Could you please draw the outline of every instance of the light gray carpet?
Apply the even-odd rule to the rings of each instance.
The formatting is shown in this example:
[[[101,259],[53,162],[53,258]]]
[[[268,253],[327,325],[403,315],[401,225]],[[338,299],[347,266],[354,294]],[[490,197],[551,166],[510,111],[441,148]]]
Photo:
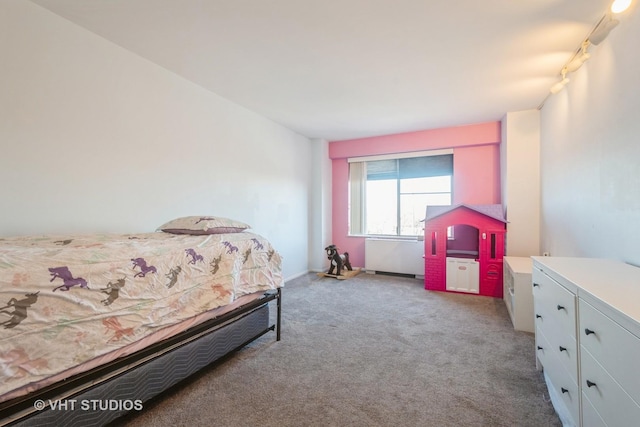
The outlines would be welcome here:
[[[535,370],[534,335],[513,330],[503,301],[487,297],[425,291],[421,280],[363,274],[344,281],[308,275],[288,283],[283,291],[283,316],[282,341],[276,342],[273,332],[146,404],[143,411],[115,422],[132,426],[430,426],[560,426],[549,399],[542,375]]]

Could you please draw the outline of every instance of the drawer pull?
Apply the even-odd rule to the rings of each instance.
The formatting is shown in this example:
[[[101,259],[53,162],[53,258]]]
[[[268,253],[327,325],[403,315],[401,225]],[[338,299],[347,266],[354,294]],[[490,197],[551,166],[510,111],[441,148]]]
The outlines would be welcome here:
[[[561,387],[561,391],[564,395],[564,393],[568,393],[569,391],[570,390],[563,388],[565,387]]]
[[[586,380],[586,383],[589,388],[594,387],[592,386],[597,386],[597,384],[588,380]]]
[[[558,312],[559,310],[563,310],[566,308],[563,306],[558,304],[557,307]]]
[[[539,346],[537,346],[537,350],[543,350],[543,347]]]
[[[540,285],[539,284],[534,282],[533,285],[533,287],[539,287]]]
[[[538,318],[540,319],[543,317],[541,315],[537,314],[535,316],[538,320]]]
[[[566,350],[568,349],[562,346],[559,346],[559,348],[560,352],[564,351],[568,351]]]
[[[585,328],[585,333],[586,335],[595,334],[595,331],[591,330],[587,328]]]

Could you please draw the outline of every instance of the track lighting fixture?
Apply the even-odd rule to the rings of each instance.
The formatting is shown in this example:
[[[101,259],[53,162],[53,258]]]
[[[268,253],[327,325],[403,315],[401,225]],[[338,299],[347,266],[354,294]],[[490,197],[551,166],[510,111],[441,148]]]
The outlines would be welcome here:
[[[621,13],[628,9],[633,0],[615,0],[611,5],[610,10],[608,10],[588,35],[582,42],[580,46],[561,70],[561,74],[562,80],[554,84],[550,89],[550,94],[558,94],[570,81],[566,74],[574,72],[580,68],[591,56],[587,50],[591,45],[599,45],[620,22],[612,16]]]
[[[567,71],[567,67],[564,67],[561,73],[562,77],[562,80],[553,85],[550,89],[550,93],[552,94],[556,94],[560,92],[569,82],[571,80],[566,77]]]
[[[575,54],[573,58],[564,68],[566,68],[567,72],[574,72],[580,68],[590,57],[591,55],[587,52],[587,48],[590,46],[591,42],[590,40],[585,40],[582,44],[579,52]]]

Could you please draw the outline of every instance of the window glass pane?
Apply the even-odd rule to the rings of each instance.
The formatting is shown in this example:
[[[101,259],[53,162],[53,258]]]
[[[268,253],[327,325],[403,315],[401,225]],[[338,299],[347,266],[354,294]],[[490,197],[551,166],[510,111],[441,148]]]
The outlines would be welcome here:
[[[440,176],[438,177],[433,177],[402,179],[400,182],[400,189],[401,193],[400,198],[400,222],[401,226],[400,235],[421,235],[423,225],[420,221],[424,219],[427,205],[451,205],[451,176]]]
[[[452,200],[452,155],[394,160],[367,161],[365,169],[364,201],[363,234],[415,236],[423,233],[425,211],[428,205],[450,205]]]
[[[426,203],[423,207],[425,211],[422,215],[426,214],[426,207],[430,205],[435,206],[446,206],[451,205],[451,194],[428,194],[430,195],[425,195]]]
[[[367,181],[366,186],[366,234],[384,234],[397,235],[397,180],[379,180]]]
[[[419,195],[409,194],[411,195],[401,195],[400,200],[401,204],[400,209],[400,222],[401,226],[400,235],[416,235],[421,234],[424,223],[419,222],[425,218],[426,202],[426,196],[421,194]]]
[[[403,179],[401,179],[400,191],[403,193],[435,193],[442,192],[451,193],[451,176],[440,176],[436,177],[431,177]]]
[[[400,197],[400,222],[401,226],[400,235],[414,236],[422,234],[424,225],[421,221],[425,219],[426,207],[429,205],[451,205],[451,196],[448,192],[447,194],[402,194]]]

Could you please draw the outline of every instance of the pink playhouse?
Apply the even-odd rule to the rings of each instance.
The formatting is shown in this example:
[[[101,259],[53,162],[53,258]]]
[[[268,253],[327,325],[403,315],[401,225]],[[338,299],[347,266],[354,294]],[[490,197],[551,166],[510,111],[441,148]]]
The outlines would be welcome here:
[[[471,293],[499,298],[503,297],[503,259],[505,248],[506,223],[501,205],[471,205],[462,204],[453,206],[431,206],[427,208],[425,222],[425,289],[429,290]]]

